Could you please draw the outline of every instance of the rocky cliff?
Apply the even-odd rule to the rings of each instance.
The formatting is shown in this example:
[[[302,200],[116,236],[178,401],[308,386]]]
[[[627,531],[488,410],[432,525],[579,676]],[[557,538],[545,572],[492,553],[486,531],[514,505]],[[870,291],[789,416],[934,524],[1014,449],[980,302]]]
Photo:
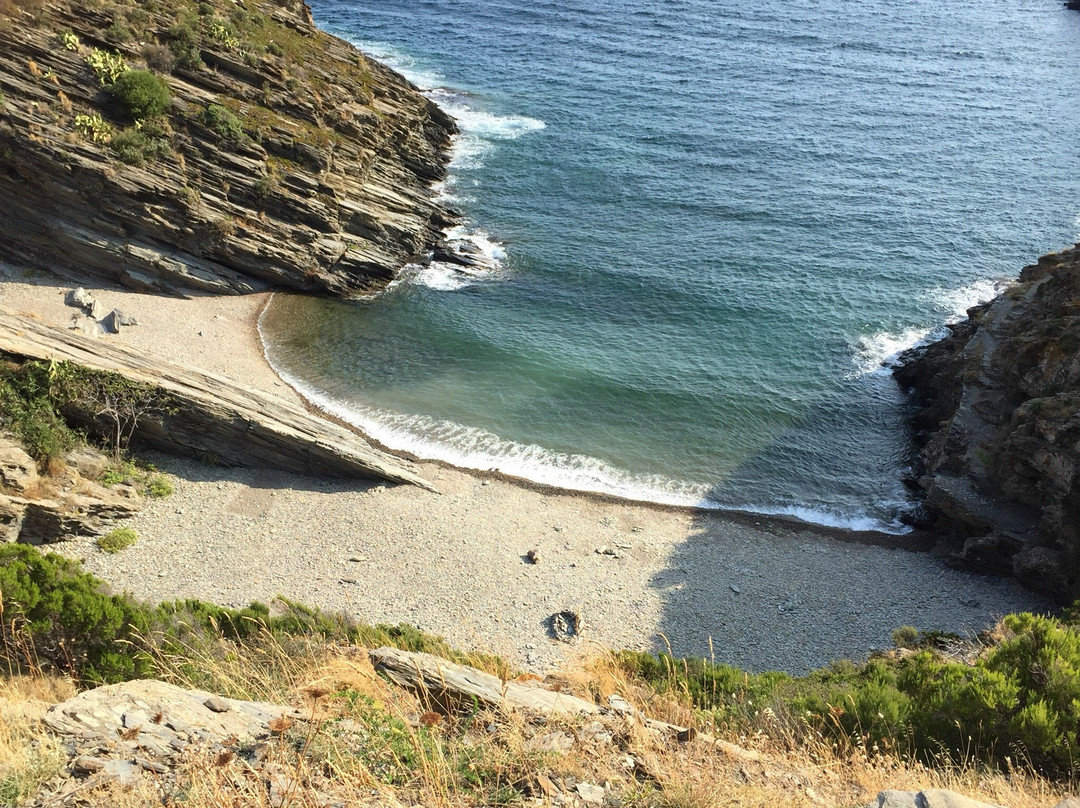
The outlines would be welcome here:
[[[1066,600],[1080,595],[1080,281],[1080,246],[1045,256],[1023,270],[1018,282],[989,304],[969,311],[969,320],[952,327],[952,334],[944,340],[909,353],[895,375],[901,384],[914,390],[920,406],[914,420],[922,457],[917,484],[925,495],[924,509],[927,522],[953,543],[954,560],[978,569],[1015,574],[1027,586]]]
[[[432,201],[431,185],[443,176],[454,123],[398,74],[368,59],[347,43],[317,30],[302,0],[162,0],[76,3],[65,0],[0,0],[0,261],[53,269],[78,278],[95,277],[140,290],[179,294],[197,291],[240,293],[274,287],[344,295],[383,283],[402,264],[424,254],[453,216]],[[156,91],[165,86],[164,108],[130,90]],[[139,82],[120,80],[128,72],[141,73]]]

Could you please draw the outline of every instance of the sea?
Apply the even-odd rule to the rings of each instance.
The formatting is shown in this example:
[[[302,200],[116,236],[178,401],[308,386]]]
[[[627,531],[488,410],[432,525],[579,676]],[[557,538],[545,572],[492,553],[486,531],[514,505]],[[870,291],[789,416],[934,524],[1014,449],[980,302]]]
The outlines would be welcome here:
[[[261,321],[267,355],[279,372],[318,405],[358,426],[389,449],[568,489],[598,492],[631,500],[789,516],[833,527],[903,532],[914,503],[902,480],[915,458],[907,422],[912,404],[889,373],[900,351],[939,337],[973,305],[991,298],[1040,254],[1080,240],[1080,16],[1053,0],[983,0],[977,2],[830,0],[310,0],[316,23],[399,71],[455,118],[460,128],[440,198],[463,216],[447,238],[483,259],[467,272],[447,263],[412,264],[382,293],[350,302],[277,295]]]

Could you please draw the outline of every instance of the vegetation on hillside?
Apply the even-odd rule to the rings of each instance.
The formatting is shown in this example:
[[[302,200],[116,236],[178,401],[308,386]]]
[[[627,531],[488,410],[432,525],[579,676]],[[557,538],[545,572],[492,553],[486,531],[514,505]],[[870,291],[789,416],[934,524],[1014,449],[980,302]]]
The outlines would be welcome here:
[[[725,737],[744,738],[762,734],[789,746],[820,742],[831,749],[885,756],[911,764],[986,764],[1006,773],[1028,768],[1060,780],[1076,780],[1077,721],[1080,714],[1080,628],[1075,621],[1021,614],[1007,617],[963,658],[934,646],[935,637],[914,651],[883,653],[862,664],[841,662],[799,678],[780,673],[750,674],[724,665],[632,652],[614,654],[608,667],[627,687],[662,695],[667,702],[682,705],[682,720]],[[4,623],[0,638],[0,658],[10,673],[54,672],[88,684],[163,674],[235,697],[246,696],[244,680],[220,681],[213,672],[232,653],[257,653],[268,644],[290,651],[316,645],[376,647],[383,644],[433,653],[509,676],[512,672],[495,657],[457,653],[443,641],[406,626],[365,626],[284,600],[271,609],[259,602],[239,611],[193,600],[151,606],[108,592],[104,584],[73,561],[23,545],[0,546],[0,595]],[[593,687],[593,696],[604,697],[603,687]]]
[[[257,601],[245,609],[232,609],[194,600],[148,605],[127,597],[110,593],[103,581],[83,571],[78,563],[54,553],[44,554],[29,545],[0,545],[0,670],[22,674],[44,671],[65,675],[86,686],[148,676],[155,672],[155,659],[193,652],[213,637],[241,644],[256,642],[266,636],[283,642],[290,638],[317,638],[321,641],[368,646],[390,645],[408,650],[422,651],[495,669],[504,666],[494,657],[458,653],[439,638],[426,635],[408,626],[364,626],[283,599],[275,603],[276,611]],[[111,547],[133,537],[126,534],[107,541]],[[187,675],[197,677],[199,672],[193,668]]]
[[[44,471],[61,466],[65,454],[81,446],[96,445],[112,454],[112,463],[106,466],[97,481],[106,486],[132,485],[144,495],[157,498],[172,494],[172,484],[151,465],[128,459],[128,443],[137,426],[146,417],[176,412],[172,398],[154,386],[135,382],[117,374],[94,370],[68,362],[30,361],[19,363],[0,360],[0,431],[12,435]]]
[[[57,29],[56,48],[79,54],[87,68],[85,79],[106,91],[88,95],[63,86],[58,76],[31,63],[30,72],[55,84],[58,117],[69,120],[73,132],[90,142],[108,146],[120,161],[137,165],[171,155],[176,147],[174,132],[204,125],[216,129],[211,121],[228,114],[230,140],[237,145],[243,138],[258,141],[273,128],[290,133],[298,142],[322,145],[338,140],[333,104],[321,109],[320,94],[326,79],[306,73],[304,63],[319,54],[319,40],[273,18],[275,9],[298,14],[303,6],[298,0],[235,3],[206,0],[96,0],[77,7],[64,1],[56,5],[58,27],[69,11],[81,11],[80,20],[91,25],[94,45],[67,29]],[[260,103],[238,103],[224,96],[195,109],[189,104],[171,107],[169,79],[175,73],[191,78],[224,67],[232,72],[262,67],[266,62],[274,66],[274,73],[283,75],[283,88],[264,85]],[[0,0],[0,28],[26,24],[50,24],[50,7],[42,0]],[[371,104],[367,63],[358,52],[354,63],[338,65],[343,81],[361,90],[350,101]],[[294,117],[314,101],[319,111],[310,122],[296,121]],[[237,114],[225,109],[223,104],[233,105]]]
[[[356,803],[389,791],[405,802],[437,806],[508,805],[575,792],[576,783],[606,784],[606,804],[650,808],[678,806],[863,805],[881,788],[948,787],[1015,808],[1040,808],[1053,802],[1054,786],[1034,771],[1040,764],[1024,750],[1046,750],[1034,723],[1004,721],[1021,733],[997,742],[975,731],[959,748],[948,741],[916,751],[920,731],[943,731],[978,716],[983,695],[1005,687],[985,684],[991,672],[1013,682],[1011,703],[1000,708],[1022,717],[1021,702],[1058,710],[1074,685],[1065,674],[1076,659],[1076,625],[1027,615],[1010,617],[971,665],[925,647],[911,655],[892,653],[860,666],[844,664],[800,678],[779,674],[753,675],[709,663],[626,653],[598,657],[581,668],[550,678],[548,685],[605,702],[615,692],[652,717],[713,732],[751,750],[740,758],[699,741],[684,745],[617,716],[537,719],[471,708],[456,714],[433,713],[423,699],[380,680],[359,648],[388,644],[437,654],[481,667],[507,680],[514,674],[495,658],[463,655],[408,626],[361,626],[286,601],[236,610],[190,600],[153,607],[113,594],[72,561],[22,546],[0,547],[0,586],[3,621],[0,656],[8,675],[0,679],[0,799],[16,804],[51,780],[67,761],[56,743],[24,716],[63,695],[59,672],[75,677],[78,686],[145,675],[234,697],[294,704],[311,717],[271,739],[258,754],[291,774],[294,806],[316,805],[329,792]],[[137,788],[100,786],[81,797],[91,806],[145,806],[166,803],[202,808],[224,804],[270,805],[270,794],[244,762],[251,750],[188,756],[177,781],[149,777]],[[1070,783],[1075,771],[1049,756],[1052,773]],[[890,707],[893,689],[908,695],[905,709]],[[1006,741],[1013,743],[1011,758],[999,755]],[[921,680],[921,696],[903,683]]]
[[[1006,616],[982,641],[960,650],[960,643],[943,648],[939,637],[924,638],[917,647],[877,655],[859,666],[845,660],[799,678],[779,673],[752,674],[700,659],[684,660],[625,651],[617,656],[626,671],[663,689],[681,693],[699,713],[699,718],[730,732],[748,732],[764,711],[792,732],[817,734],[841,743],[853,742],[926,763],[948,756],[956,763],[971,757],[1007,771],[1010,766],[1027,765],[1056,778],[1075,779],[1080,773],[1080,623],[1024,613]]]

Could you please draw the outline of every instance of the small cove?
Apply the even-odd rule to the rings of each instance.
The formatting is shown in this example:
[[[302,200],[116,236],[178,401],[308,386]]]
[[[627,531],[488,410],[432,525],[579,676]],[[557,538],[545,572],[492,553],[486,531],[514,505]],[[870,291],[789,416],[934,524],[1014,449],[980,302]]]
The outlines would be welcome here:
[[[909,503],[899,477],[911,460],[904,399],[881,362],[959,316],[1040,253],[1076,239],[1080,184],[1073,169],[1080,126],[1072,112],[1074,76],[1080,73],[1080,18],[1047,1],[945,8],[926,2],[886,8],[859,8],[835,2],[764,3],[751,8],[693,0],[656,7],[640,2],[557,4],[406,2],[389,7],[353,0],[323,0],[312,6],[318,23],[403,71],[459,119],[463,131],[443,194],[467,219],[461,234],[490,255],[491,271],[465,277],[439,265],[405,271],[400,282],[373,300],[351,302],[277,298],[264,319],[268,357],[308,397],[358,425],[387,446],[467,467],[492,469],[557,486],[601,491],[633,499],[793,515],[827,525],[895,530]]]

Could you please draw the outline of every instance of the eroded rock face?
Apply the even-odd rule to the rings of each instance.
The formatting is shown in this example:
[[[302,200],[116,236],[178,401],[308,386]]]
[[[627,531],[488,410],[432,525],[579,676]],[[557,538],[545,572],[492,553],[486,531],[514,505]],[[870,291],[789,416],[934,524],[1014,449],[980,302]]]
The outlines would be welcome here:
[[[953,335],[931,346],[911,352],[895,375],[901,384],[914,390],[921,408],[913,419],[922,454],[918,485],[925,495],[924,507],[927,523],[955,542],[955,560],[981,570],[1013,574],[1030,587],[1065,600],[1080,596],[1080,246],[1046,256],[1023,270],[1018,282],[989,304],[969,311],[969,320],[952,328]]]
[[[175,454],[202,457],[211,456],[223,464],[276,468],[310,474],[349,478],[366,478],[413,484],[431,490],[431,485],[418,474],[410,463],[379,450],[348,429],[317,416],[291,402],[243,386],[209,372],[165,362],[134,349],[87,338],[69,330],[51,327],[34,319],[0,308],[0,354],[21,362],[25,360],[71,361],[88,369],[115,373],[168,397],[169,405],[140,419],[132,436],[132,443]],[[99,423],[94,406],[84,410],[74,406],[64,412],[67,419],[108,435],[109,422]]]
[[[128,486],[107,488],[80,473],[80,463],[85,468],[89,452],[83,451],[71,455],[71,464],[65,461],[63,470],[49,477],[41,477],[32,458],[10,437],[0,433],[0,542],[18,542],[36,545],[48,544],[79,535],[98,535],[107,531],[116,520],[134,515],[142,505],[142,499],[134,489]]]
[[[432,201],[431,184],[443,176],[454,123],[401,76],[365,57],[347,43],[315,29],[307,6],[295,0],[247,3],[237,37],[219,33],[235,23],[236,3],[219,3],[200,17],[199,4],[186,0],[150,5],[128,1],[97,9],[60,0],[31,15],[16,9],[0,26],[0,262],[47,267],[77,279],[105,279],[137,290],[182,294],[198,291],[242,293],[274,287],[344,295],[386,282],[401,265],[424,254],[454,217]],[[117,144],[134,129],[87,62],[95,49],[120,52],[130,68],[146,68],[150,47],[161,54],[185,19],[201,39],[196,50],[204,66],[156,68],[172,94],[162,152],[137,166],[123,161]]]

